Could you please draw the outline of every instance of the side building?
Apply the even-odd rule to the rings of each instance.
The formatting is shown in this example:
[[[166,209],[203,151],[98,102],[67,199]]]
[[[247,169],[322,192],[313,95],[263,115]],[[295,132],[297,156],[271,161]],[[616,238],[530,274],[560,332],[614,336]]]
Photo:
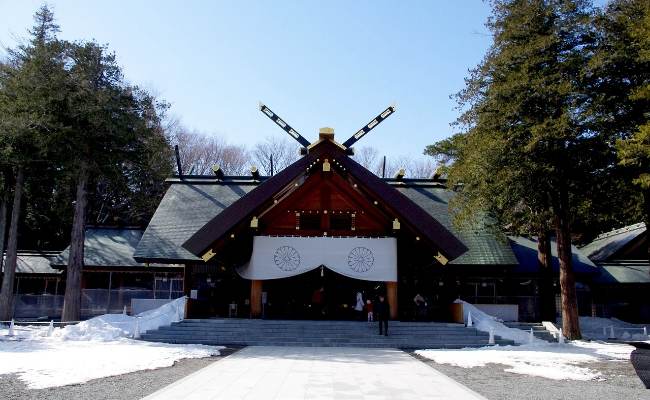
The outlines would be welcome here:
[[[175,264],[137,263],[133,258],[133,253],[143,234],[143,230],[134,228],[90,227],[85,231],[84,252],[84,264],[82,276],[81,315],[83,319],[107,313],[120,313],[126,308],[128,312],[137,313],[160,305],[183,295],[183,266]],[[65,289],[66,268],[68,260],[69,248],[61,252],[53,252],[19,251],[16,275],[14,313],[16,319],[59,319],[61,314]]]
[[[646,322],[650,320],[650,302],[647,295],[650,290],[650,264],[648,258],[648,231],[644,223],[639,223],[601,234],[592,242],[581,248],[582,252],[590,258],[598,267],[598,273],[594,278],[592,283],[593,289],[594,316],[605,317],[612,317],[631,322]]]

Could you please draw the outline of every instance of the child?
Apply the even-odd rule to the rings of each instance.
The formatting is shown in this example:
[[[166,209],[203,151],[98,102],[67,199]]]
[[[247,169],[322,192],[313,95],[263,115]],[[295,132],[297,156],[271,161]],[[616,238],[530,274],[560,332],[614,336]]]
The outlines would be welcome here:
[[[367,316],[367,320],[368,322],[372,322],[374,321],[373,312],[373,305],[371,300],[369,299],[368,298],[366,305]]]

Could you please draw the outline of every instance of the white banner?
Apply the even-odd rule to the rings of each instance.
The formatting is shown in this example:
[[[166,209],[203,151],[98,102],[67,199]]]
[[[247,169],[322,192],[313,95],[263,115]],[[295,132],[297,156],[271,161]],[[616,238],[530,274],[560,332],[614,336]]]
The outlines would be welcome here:
[[[254,236],[253,251],[250,261],[236,270],[244,279],[263,280],[285,278],[301,274],[317,268],[322,265],[342,275],[357,279],[372,281],[382,281],[397,282],[397,246],[395,238],[368,238],[294,237],[278,237]]]

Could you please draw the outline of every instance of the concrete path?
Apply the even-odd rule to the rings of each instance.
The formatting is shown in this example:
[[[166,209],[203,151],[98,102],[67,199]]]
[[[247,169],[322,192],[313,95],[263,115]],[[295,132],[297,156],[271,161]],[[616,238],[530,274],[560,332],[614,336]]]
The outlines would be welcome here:
[[[485,399],[483,397],[402,351],[393,349],[298,347],[247,347],[188,376],[148,396],[145,400],[190,399],[202,400],[215,399],[329,399],[333,400],[424,399]]]

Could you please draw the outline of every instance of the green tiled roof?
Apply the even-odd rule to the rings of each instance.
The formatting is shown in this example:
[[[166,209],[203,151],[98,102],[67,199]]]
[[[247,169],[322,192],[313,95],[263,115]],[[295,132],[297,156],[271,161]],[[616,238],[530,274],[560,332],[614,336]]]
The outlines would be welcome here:
[[[646,260],[614,260],[599,264],[600,270],[600,275],[594,279],[594,283],[607,284],[629,284],[650,283],[650,263]]]
[[[206,182],[199,182],[193,183],[170,180],[171,184],[164,196],[135,250],[134,257],[139,260],[168,262],[177,261],[194,261],[201,260],[181,246],[185,241],[215,216],[251,190],[256,186],[257,182],[217,182],[213,178]]]
[[[145,267],[145,264],[136,261],[133,257],[134,251],[143,236],[143,231],[140,229],[116,228],[87,228],[85,232],[84,249],[84,267]],[[50,262],[53,266],[62,267],[67,265],[70,249],[68,247]],[[166,266],[153,264],[149,266]]]
[[[581,248],[581,251],[592,260],[597,262],[607,260],[613,256],[627,244],[639,236],[646,232],[646,227],[644,223],[639,223],[608,232],[600,235],[590,243]]]
[[[169,179],[171,185],[160,204],[135,251],[134,257],[140,261],[169,262],[196,261],[200,259],[181,247],[187,239],[217,214],[253,189],[260,182],[239,178],[227,179],[218,182],[212,177],[197,177],[180,181],[176,179]],[[452,225],[448,209],[448,201],[454,194],[440,185],[432,185],[430,181],[419,182],[408,179],[401,183],[387,178],[388,182],[430,214],[444,226],[449,229],[470,249],[450,264],[461,265],[517,265],[517,260],[505,236],[499,238],[487,231],[459,233]]]
[[[465,253],[449,263],[460,265],[517,265],[518,262],[505,235],[499,237],[487,230],[478,230],[470,232],[461,232],[452,225],[452,217],[449,211],[448,204],[455,193],[440,185],[421,185],[412,183],[407,185],[400,186],[396,188],[430,214],[461,240],[469,250]]]
[[[53,269],[51,266],[50,261],[59,254],[58,252],[44,251],[18,251],[17,257],[16,272],[18,274],[47,274],[56,275],[61,274],[60,270]]]

